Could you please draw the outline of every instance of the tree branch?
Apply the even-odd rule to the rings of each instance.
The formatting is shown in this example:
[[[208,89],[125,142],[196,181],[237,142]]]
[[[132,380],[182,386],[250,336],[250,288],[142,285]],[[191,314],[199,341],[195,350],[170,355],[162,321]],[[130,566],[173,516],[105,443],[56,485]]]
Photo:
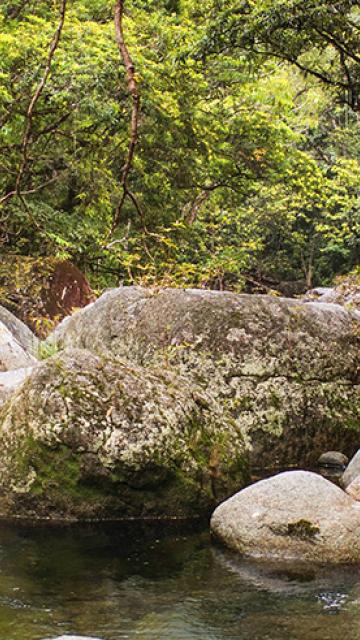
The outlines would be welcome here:
[[[67,0],[61,0],[60,17],[58,25],[51,42],[46,64],[44,72],[30,101],[26,115],[26,123],[21,148],[22,156],[15,184],[15,189],[4,196],[0,200],[0,204],[4,204],[15,195],[22,199],[21,183],[28,164],[28,148],[31,143],[31,138],[33,122],[34,112],[37,103],[42,94],[51,70],[52,62],[60,40],[64,24],[67,4]]]
[[[60,20],[51,43],[46,65],[43,75],[29,104],[26,117],[27,118],[27,122],[22,144],[22,161],[20,166],[16,183],[16,193],[20,194],[20,189],[22,177],[26,169],[28,160],[27,151],[30,141],[32,129],[34,110],[37,103],[43,91],[50,73],[52,61],[59,43],[64,23],[65,17],[67,0],[62,0],[60,12]]]
[[[23,191],[19,193],[15,190],[12,191],[3,196],[0,200],[0,206],[4,204],[14,196],[17,195],[22,198],[24,196],[36,193],[40,191],[57,180],[59,176],[57,174],[45,182],[36,187]]]
[[[117,0],[115,7],[114,19],[115,21],[115,35],[121,58],[124,64],[126,72],[128,89],[132,99],[132,109],[130,129],[130,136],[127,156],[126,161],[121,174],[120,182],[123,192],[119,203],[116,209],[112,225],[111,234],[116,229],[119,224],[121,218],[122,208],[127,197],[128,197],[134,202],[133,194],[128,190],[128,178],[132,168],[135,151],[138,140],[138,132],[140,108],[140,97],[137,84],[134,64],[124,39],[123,22],[125,0]]]

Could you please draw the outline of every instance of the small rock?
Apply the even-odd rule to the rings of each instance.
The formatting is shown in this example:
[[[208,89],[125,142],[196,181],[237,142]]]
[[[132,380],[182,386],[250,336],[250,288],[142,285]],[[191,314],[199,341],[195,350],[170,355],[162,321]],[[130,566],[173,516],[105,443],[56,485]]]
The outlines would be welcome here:
[[[321,298],[323,296],[327,295],[331,295],[334,290],[334,288],[326,287],[317,287],[306,292],[304,298],[306,300],[312,300]]]
[[[318,462],[319,466],[332,467],[336,467],[345,468],[349,461],[348,457],[344,454],[340,452],[334,451],[330,451],[325,453],[324,453],[319,457]]]
[[[241,491],[217,507],[211,519],[211,528],[214,535],[229,547],[245,556],[260,559],[309,561],[319,563],[337,563],[360,562],[360,539],[358,535],[360,524],[360,505],[338,487],[317,474],[303,471],[289,471],[259,482]]]
[[[360,501],[360,476],[357,476],[346,488],[346,493],[350,495],[353,498],[358,501]]]
[[[341,479],[342,486],[346,489],[360,474],[360,448],[350,461]]]

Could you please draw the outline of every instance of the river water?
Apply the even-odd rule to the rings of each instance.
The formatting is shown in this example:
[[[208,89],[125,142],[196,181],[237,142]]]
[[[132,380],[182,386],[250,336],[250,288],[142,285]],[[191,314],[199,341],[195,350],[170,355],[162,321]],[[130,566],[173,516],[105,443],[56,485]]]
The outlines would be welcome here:
[[[206,529],[185,533],[180,531],[135,525],[125,528],[121,525],[37,528],[0,524],[0,640],[39,640],[72,634],[97,637],[103,640],[226,640],[340,640],[345,635],[355,638],[360,631],[360,568],[340,568],[333,570],[322,568],[255,564],[239,560],[232,554],[212,544]]]

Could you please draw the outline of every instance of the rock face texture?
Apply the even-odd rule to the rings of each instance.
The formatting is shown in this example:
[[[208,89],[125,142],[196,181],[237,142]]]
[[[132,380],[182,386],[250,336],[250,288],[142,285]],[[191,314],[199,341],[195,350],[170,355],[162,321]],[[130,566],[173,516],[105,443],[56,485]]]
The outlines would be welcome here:
[[[56,356],[38,366],[4,409],[1,416],[0,447],[0,514],[35,518],[78,519],[136,517],[170,518],[195,516],[206,513],[245,482],[244,442],[236,429],[236,425],[222,424],[211,409],[202,407],[186,379],[164,370],[147,370],[139,365],[101,358],[83,350],[76,350]]]
[[[141,363],[162,359],[187,373],[222,405],[237,423],[242,435],[252,444],[254,465],[314,464],[323,450],[341,448],[352,455],[357,443],[360,400],[359,335],[360,320],[356,313],[348,312],[340,306],[290,300],[258,295],[240,295],[201,290],[151,290],[134,287],[125,287],[107,292],[98,301],[66,319],[49,338],[61,347],[85,348],[97,353],[119,355]]]
[[[259,482],[239,492],[216,509],[211,519],[211,527],[213,534],[227,546],[245,556],[256,558],[290,560],[301,560],[322,563],[337,563],[360,562],[360,539],[358,533],[360,525],[360,503],[356,502],[339,488],[320,476],[305,471],[293,471],[280,474]]]
[[[131,287],[109,291],[97,301],[65,320],[49,339],[50,352],[55,346],[61,351],[36,367],[0,412],[0,514],[53,519],[130,518],[176,518],[205,514],[247,483],[249,461],[256,466],[314,464],[323,451],[340,448],[352,454],[358,445],[360,394],[358,315],[335,305],[308,303],[271,297],[192,290],[153,290]]]
[[[27,326],[15,317],[11,312],[0,306],[0,408],[5,402],[12,395],[30,373],[37,362],[36,356],[39,349],[39,342]]]

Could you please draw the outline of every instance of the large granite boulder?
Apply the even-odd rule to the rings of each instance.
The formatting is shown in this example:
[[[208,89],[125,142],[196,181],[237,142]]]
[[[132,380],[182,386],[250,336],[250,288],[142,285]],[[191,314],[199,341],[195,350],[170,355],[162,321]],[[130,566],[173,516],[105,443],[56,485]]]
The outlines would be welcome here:
[[[231,549],[247,557],[262,559],[299,560],[321,563],[344,563],[360,561],[360,503],[355,501],[338,487],[322,477],[310,472],[298,471],[290,471],[261,481],[241,491],[217,507],[211,519],[211,528],[213,535]]]
[[[37,367],[4,407],[0,416],[0,515],[51,519],[182,518],[208,513],[223,499],[231,494],[246,482],[246,445],[235,421],[227,416],[225,410],[187,379],[170,369],[149,367],[95,355],[83,350],[75,350],[54,356]]]
[[[49,338],[61,348],[82,347],[97,353],[125,356],[135,363],[163,362],[166,367],[178,368],[196,386],[200,386],[233,416],[242,435],[246,434],[255,465],[304,465],[315,464],[320,454],[327,449],[341,449],[351,456],[358,442],[360,395],[359,343],[359,315],[332,304],[322,304],[258,295],[241,295],[203,290],[145,289],[138,287],[125,287],[108,291],[94,303],[65,320]]]

